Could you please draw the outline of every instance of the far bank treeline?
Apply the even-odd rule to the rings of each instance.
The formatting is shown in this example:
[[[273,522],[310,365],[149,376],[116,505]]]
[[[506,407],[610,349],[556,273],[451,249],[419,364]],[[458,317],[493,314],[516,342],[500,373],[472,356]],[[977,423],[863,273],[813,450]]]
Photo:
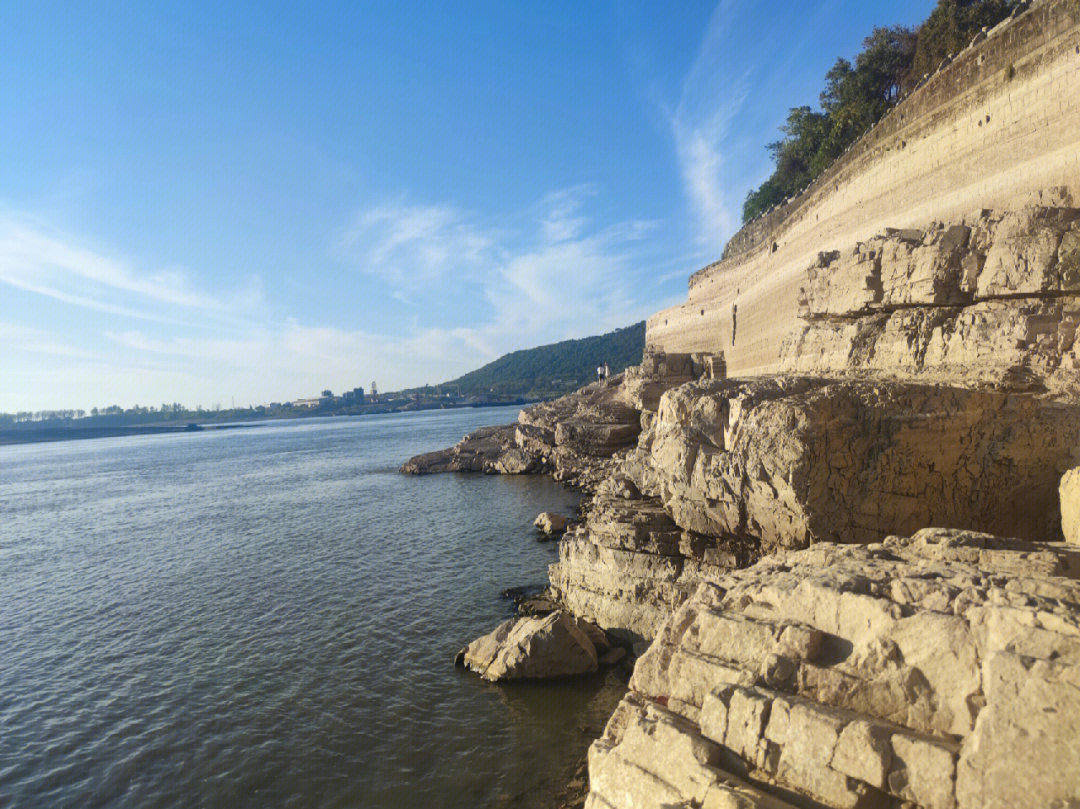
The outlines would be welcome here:
[[[863,48],[852,61],[840,57],[826,74],[818,108],[802,106],[791,109],[781,130],[783,138],[767,146],[775,165],[774,173],[759,187],[748,194],[743,207],[744,223],[802,191],[925,76],[934,73],[944,60],[963,49],[983,27],[992,27],[1010,15],[1022,0],[941,0],[926,20],[916,28],[897,26],[876,28],[863,42]]]

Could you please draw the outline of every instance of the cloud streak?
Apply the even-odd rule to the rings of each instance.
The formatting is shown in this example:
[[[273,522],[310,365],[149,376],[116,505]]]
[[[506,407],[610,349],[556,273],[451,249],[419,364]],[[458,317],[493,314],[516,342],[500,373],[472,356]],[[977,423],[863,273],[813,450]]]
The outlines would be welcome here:
[[[14,320],[0,327],[0,335],[22,349],[0,369],[6,385],[0,386],[0,410],[160,401],[207,405],[236,396],[238,403],[279,401],[306,396],[324,388],[347,389],[375,378],[383,390],[451,379],[509,351],[626,326],[667,303],[655,298],[646,243],[657,223],[631,220],[598,226],[587,211],[597,189],[582,185],[552,192],[524,210],[493,219],[449,203],[415,203],[399,198],[358,210],[331,243],[331,253],[366,282],[355,289],[371,291],[371,279],[382,285],[377,294],[396,299],[414,314],[378,328],[360,314],[360,328],[294,312],[287,301],[276,310],[256,307],[264,295],[259,278],[235,295],[215,296],[195,289],[184,273],[140,272],[127,263],[63,238],[47,228],[27,226],[0,216],[0,282],[54,302],[56,331],[25,329]],[[69,306],[98,315],[70,318]]]
[[[738,23],[739,3],[735,0],[723,0],[713,11],[697,54],[681,85],[677,104],[664,110],[670,127],[685,192],[696,219],[698,243],[710,251],[718,252],[740,223],[739,202],[731,197],[737,185],[737,168],[730,159],[731,146],[729,139],[732,122],[744,107],[749,97],[750,70],[733,62],[730,56],[732,31]]]
[[[134,310],[110,308],[108,303],[95,298],[64,291],[62,287],[79,284],[100,294],[123,293],[152,304],[207,310],[220,310],[224,308],[221,302],[211,296],[191,290],[187,274],[177,268],[141,274],[132,271],[126,264],[77,245],[56,235],[24,225],[9,215],[0,214],[0,281],[72,304],[130,315]]]

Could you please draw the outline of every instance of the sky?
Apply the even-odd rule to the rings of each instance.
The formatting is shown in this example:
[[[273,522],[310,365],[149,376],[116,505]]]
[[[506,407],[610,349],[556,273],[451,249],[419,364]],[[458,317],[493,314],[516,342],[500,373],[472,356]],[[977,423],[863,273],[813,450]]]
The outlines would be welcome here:
[[[510,351],[624,327],[684,298],[689,274],[718,257],[727,238],[739,227],[742,201],[772,170],[766,151],[791,106],[816,103],[824,74],[838,56],[852,57],[875,25],[916,24],[932,10],[933,0],[740,0],[665,2],[550,2],[62,3],[0,1],[0,411],[144,405],[247,406],[378,384],[381,391],[446,381]]]

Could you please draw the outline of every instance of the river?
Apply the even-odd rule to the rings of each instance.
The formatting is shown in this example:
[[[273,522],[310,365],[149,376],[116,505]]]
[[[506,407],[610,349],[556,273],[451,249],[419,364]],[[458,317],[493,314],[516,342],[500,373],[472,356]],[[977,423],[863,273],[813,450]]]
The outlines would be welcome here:
[[[542,582],[556,549],[535,541],[530,522],[540,510],[571,510],[578,496],[546,478],[470,475],[402,476],[396,469],[410,455],[448,445],[478,426],[513,420],[514,407],[265,423],[242,429],[0,447],[0,805],[12,807],[543,807],[565,779],[621,694],[613,674],[557,683],[493,686],[451,666],[456,649],[512,613],[501,592],[505,587]]]

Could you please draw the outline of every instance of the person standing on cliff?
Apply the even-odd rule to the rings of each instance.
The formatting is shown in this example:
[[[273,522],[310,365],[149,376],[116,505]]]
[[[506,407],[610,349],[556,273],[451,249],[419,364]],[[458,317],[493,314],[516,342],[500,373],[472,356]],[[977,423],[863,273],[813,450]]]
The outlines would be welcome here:
[[[597,378],[597,382],[600,383],[603,378],[603,366],[597,366],[596,370]]]
[[[603,378],[606,382],[608,379],[610,374],[609,365],[605,362],[602,367],[603,367]]]

